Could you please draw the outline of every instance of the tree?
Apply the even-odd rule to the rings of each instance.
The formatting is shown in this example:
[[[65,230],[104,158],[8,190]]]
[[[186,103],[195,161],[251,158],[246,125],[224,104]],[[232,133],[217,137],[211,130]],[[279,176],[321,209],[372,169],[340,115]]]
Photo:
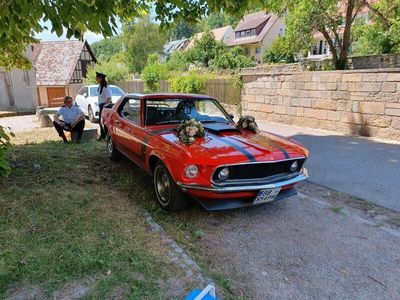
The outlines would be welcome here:
[[[221,52],[226,51],[226,45],[219,41],[216,41],[213,33],[209,31],[205,31],[200,39],[195,40],[193,48],[187,50],[188,61],[193,62],[199,62],[206,67],[210,66],[214,58]]]
[[[357,20],[354,27],[353,34],[354,43],[353,44],[353,50],[355,54],[360,55],[383,54],[400,52],[400,0],[392,1],[382,0],[369,6],[369,19],[373,22],[367,22],[363,19]]]
[[[189,38],[191,37],[198,31],[197,24],[190,24],[182,20],[178,20],[169,28],[167,33],[169,41],[170,40],[178,40],[184,38]]]
[[[124,25],[123,32],[126,49],[126,62],[130,71],[140,73],[143,69],[146,63],[149,54],[156,52],[160,54],[166,41],[166,37],[164,33],[160,31],[159,25],[152,22],[148,16],[146,16],[125,24]]]
[[[115,33],[116,23],[116,17],[126,18],[136,16],[143,10],[148,10],[149,4],[143,1],[124,1],[118,0],[100,1],[78,0],[44,0],[40,1],[20,0],[0,1],[0,66],[9,69],[13,67],[30,67],[29,61],[25,56],[25,49],[29,45],[38,41],[33,36],[48,28],[40,21],[47,21],[51,24],[49,28],[59,36],[66,32],[67,38],[81,38],[83,33],[88,30],[97,33],[101,33],[106,36],[110,36]]]
[[[225,26],[230,25],[234,27],[238,24],[239,20],[239,18],[231,15],[226,14],[223,10],[219,12],[210,14],[210,15],[205,18],[202,18],[199,22],[198,26],[200,31],[212,30],[213,29]]]
[[[113,36],[115,37],[106,38],[92,44],[91,47],[98,61],[109,61],[113,56],[122,52],[122,38],[119,36]]]
[[[160,88],[160,84],[161,80],[167,80],[169,76],[169,72],[168,67],[165,63],[160,63],[159,59],[159,55],[157,53],[149,54],[146,65],[143,70],[142,74],[142,78],[145,84],[145,88],[146,92],[157,92]]]
[[[264,53],[263,58],[263,62],[266,63],[292,63],[295,61],[294,58],[294,54],[291,48],[291,47],[288,46],[288,41],[287,43],[286,37],[278,37],[272,44],[269,50]]]
[[[97,64],[92,67],[88,67],[86,79],[85,77],[84,82],[87,84],[96,84],[96,72],[100,72],[107,75],[107,81],[114,84],[119,81],[125,80],[129,78],[129,74],[128,69],[125,64],[117,61],[118,57],[116,56],[108,61],[105,61]]]
[[[338,69],[345,69],[349,50],[351,46],[351,31],[354,21],[361,10],[366,7],[374,7],[377,14],[380,13],[379,8],[373,5],[374,0],[294,0],[288,1],[268,0],[264,2],[263,7],[270,11],[272,11],[282,15],[286,14],[287,34],[287,42],[292,48],[294,52],[301,52],[309,48],[312,43],[314,33],[319,32],[323,35],[328,44],[331,53],[334,66]]]

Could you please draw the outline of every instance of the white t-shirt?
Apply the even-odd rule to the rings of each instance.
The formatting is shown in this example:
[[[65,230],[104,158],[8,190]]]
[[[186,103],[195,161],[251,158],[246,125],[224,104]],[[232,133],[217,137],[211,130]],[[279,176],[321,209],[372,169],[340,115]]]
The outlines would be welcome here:
[[[99,85],[98,90],[99,95],[98,98],[98,103],[101,104],[106,102],[107,98],[111,98],[112,96],[112,92],[110,86],[108,85],[107,87],[103,87],[101,94],[100,93],[101,88]]]

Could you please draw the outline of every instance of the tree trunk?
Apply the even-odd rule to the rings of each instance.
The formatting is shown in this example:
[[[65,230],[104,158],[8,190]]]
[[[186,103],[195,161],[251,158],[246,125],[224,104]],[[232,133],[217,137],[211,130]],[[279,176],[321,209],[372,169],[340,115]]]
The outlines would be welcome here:
[[[327,42],[331,53],[332,53],[332,57],[333,65],[334,65],[337,70],[338,68],[338,63],[339,59],[338,55],[337,50],[332,40],[332,39],[326,29],[319,29],[319,30],[323,35]]]
[[[355,4],[355,0],[348,0],[347,5],[345,20],[345,25],[342,40],[342,44],[340,48],[340,53],[336,68],[342,70],[346,68],[347,64],[347,60],[350,47],[351,28],[352,26],[353,19],[353,15]]]

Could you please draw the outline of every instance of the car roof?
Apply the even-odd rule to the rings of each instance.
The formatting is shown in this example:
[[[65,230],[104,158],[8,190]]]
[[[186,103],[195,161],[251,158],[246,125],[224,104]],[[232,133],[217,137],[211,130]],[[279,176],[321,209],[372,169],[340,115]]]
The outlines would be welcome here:
[[[85,85],[83,87],[82,85],[82,89],[84,87],[92,88],[90,87],[96,87],[97,89],[98,85]],[[121,87],[114,85],[109,85],[111,84],[107,85],[111,87],[116,87],[120,88]]]
[[[213,99],[213,97],[206,95],[199,94],[179,93],[151,93],[147,94],[141,93],[129,93],[124,96],[130,96],[139,99],[160,100],[165,99],[163,98],[172,99],[170,98],[179,99],[186,99],[190,98],[191,99]]]

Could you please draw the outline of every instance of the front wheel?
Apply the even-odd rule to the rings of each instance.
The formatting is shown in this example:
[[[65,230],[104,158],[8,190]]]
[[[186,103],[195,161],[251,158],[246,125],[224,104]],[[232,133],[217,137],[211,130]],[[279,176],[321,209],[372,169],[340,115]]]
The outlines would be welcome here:
[[[121,152],[120,152],[116,149],[111,137],[108,133],[106,138],[107,144],[107,154],[110,160],[115,161],[116,161],[120,160],[122,156]]]
[[[162,163],[158,162],[154,170],[153,178],[155,191],[156,192],[157,200],[161,207],[167,211],[174,212],[182,210],[187,206],[188,202],[187,196],[177,187],[170,174],[166,166]]]
[[[92,108],[90,104],[88,107],[88,118],[91,123],[96,123],[97,121],[94,116],[94,113]]]

